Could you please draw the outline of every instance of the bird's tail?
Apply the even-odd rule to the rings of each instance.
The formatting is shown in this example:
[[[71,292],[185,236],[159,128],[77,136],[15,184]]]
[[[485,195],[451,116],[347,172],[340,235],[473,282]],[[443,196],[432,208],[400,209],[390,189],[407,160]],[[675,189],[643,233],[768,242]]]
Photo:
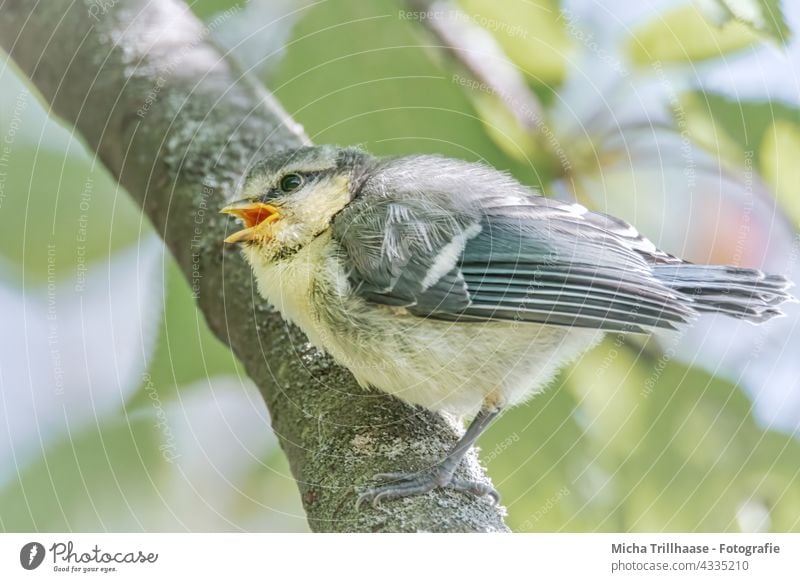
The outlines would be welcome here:
[[[792,284],[787,278],[779,275],[766,274],[756,269],[722,266],[697,265],[688,263],[657,265],[652,268],[655,276],[669,287],[693,300],[692,307],[699,313],[720,313],[759,324],[783,313],[776,307],[784,302],[793,298],[788,291]]]

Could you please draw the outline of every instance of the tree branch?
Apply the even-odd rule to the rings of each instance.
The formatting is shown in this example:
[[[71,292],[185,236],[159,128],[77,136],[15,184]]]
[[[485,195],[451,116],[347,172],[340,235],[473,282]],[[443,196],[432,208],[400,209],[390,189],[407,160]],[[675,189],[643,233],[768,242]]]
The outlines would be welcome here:
[[[410,8],[426,13],[426,17],[419,20],[441,44],[472,77],[496,95],[516,120],[520,127],[534,134],[545,130],[543,109],[536,94],[529,88],[523,75],[506,55],[491,33],[472,21],[454,0],[404,0]]]
[[[565,175],[570,171],[571,164],[551,127],[539,98],[529,86],[523,73],[509,58],[492,34],[474,21],[454,0],[404,0],[405,4],[426,17],[418,19],[438,44],[438,48],[450,54],[455,62],[469,79],[468,85],[477,92],[497,98],[493,106],[505,108],[520,129],[534,139],[535,147],[530,153],[537,151],[544,155],[539,164],[546,163],[556,175]]]
[[[205,27],[178,0],[138,0],[58,2],[7,0],[0,11],[0,44],[35,85],[54,113],[79,130],[86,142],[142,208],[164,240],[196,294],[200,308],[214,333],[231,347],[261,391],[269,409],[273,427],[290,462],[312,530],[323,531],[505,531],[501,507],[440,489],[427,495],[355,511],[355,485],[365,485],[375,472],[422,468],[442,458],[460,431],[438,415],[412,409],[389,397],[360,390],[348,373],[312,348],[300,332],[284,323],[256,294],[250,270],[235,250],[224,249],[221,242],[230,223],[216,212],[234,193],[248,162],[275,150],[308,141],[271,95],[231,63],[210,40],[213,22]],[[486,480],[473,453],[460,471],[459,477]]]

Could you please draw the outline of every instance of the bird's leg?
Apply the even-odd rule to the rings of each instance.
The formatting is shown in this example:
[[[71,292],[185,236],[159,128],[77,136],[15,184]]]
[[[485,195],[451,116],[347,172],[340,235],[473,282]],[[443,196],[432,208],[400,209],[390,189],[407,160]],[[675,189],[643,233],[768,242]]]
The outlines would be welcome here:
[[[482,483],[454,478],[455,471],[465,454],[500,411],[498,408],[483,408],[474,418],[465,433],[448,453],[444,459],[429,469],[416,473],[381,473],[374,476],[375,480],[385,482],[360,493],[357,502],[357,506],[369,501],[374,506],[384,500],[422,494],[437,488],[447,488],[478,496],[490,495],[495,502],[499,501],[499,494],[492,487]]]

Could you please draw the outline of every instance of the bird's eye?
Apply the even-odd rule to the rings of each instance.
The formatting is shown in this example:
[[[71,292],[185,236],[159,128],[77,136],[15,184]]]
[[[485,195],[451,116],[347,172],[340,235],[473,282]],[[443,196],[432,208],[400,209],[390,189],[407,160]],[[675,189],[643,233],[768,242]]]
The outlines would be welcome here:
[[[302,176],[296,173],[291,173],[282,177],[280,181],[280,188],[283,192],[288,193],[292,192],[296,190],[302,186],[303,182]]]

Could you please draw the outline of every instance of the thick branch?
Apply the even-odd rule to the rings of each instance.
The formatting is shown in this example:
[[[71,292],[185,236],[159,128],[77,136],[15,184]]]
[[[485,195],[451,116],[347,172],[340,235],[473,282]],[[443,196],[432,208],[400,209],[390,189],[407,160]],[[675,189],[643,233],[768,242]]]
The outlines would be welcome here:
[[[272,425],[290,461],[312,529],[331,531],[503,531],[502,510],[486,502],[443,491],[356,512],[354,486],[366,484],[374,472],[421,468],[442,457],[457,437],[457,431],[439,416],[410,409],[392,398],[362,392],[349,374],[313,349],[298,330],[289,327],[256,295],[250,271],[235,250],[223,249],[222,241],[228,222],[216,212],[231,197],[248,162],[271,151],[304,142],[303,134],[268,93],[227,61],[209,39],[213,23],[206,28],[177,0],[121,0],[115,3],[61,2],[6,0],[0,12],[0,43],[38,89],[53,112],[78,129],[88,145],[142,207],[176,259],[198,297],[199,305],[214,333],[231,347],[263,394],[271,415]],[[486,480],[473,455],[460,477]]]

